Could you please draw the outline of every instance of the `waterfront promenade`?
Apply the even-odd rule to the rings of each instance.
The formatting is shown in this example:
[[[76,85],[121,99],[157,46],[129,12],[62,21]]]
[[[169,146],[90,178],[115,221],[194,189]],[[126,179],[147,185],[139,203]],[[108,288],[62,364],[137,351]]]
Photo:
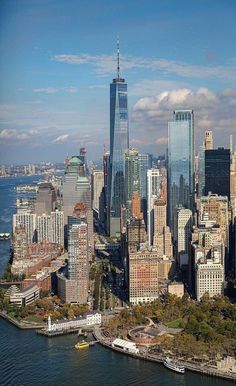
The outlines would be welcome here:
[[[163,363],[165,356],[162,354],[156,354],[150,353],[144,350],[138,354],[130,353],[116,347],[112,347],[112,340],[103,336],[100,328],[95,326],[93,334],[96,340],[103,346],[123,354],[128,355],[134,358],[139,359],[150,361],[158,363]],[[191,371],[215,377],[226,379],[232,381],[236,383],[236,374],[220,371],[212,366],[207,365],[203,364],[202,365],[192,362],[182,360],[178,360],[179,363],[185,367],[185,369]]]

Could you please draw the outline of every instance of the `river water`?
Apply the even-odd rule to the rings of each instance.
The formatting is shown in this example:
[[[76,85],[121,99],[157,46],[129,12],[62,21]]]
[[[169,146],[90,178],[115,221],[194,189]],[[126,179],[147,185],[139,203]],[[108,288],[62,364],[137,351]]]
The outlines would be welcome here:
[[[203,376],[186,371],[184,375],[175,374],[162,365],[135,359],[102,347],[98,344],[87,349],[77,351],[74,346],[78,339],[74,334],[50,339],[37,334],[33,331],[20,330],[6,321],[0,318],[0,386],[36,386],[40,385],[59,386],[63,385],[94,386],[119,386],[123,385],[144,386],[222,386],[232,385],[234,383],[220,379]],[[36,179],[34,176],[21,178],[0,179],[0,232],[11,232],[11,217],[15,210],[14,206],[16,197],[15,185],[22,183],[30,183]],[[0,241],[0,276],[9,258],[9,241]]]

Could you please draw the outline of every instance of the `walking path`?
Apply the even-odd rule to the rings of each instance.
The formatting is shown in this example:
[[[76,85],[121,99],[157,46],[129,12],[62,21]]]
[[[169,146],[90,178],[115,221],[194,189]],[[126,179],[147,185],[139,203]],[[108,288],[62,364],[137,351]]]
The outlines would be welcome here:
[[[96,340],[98,340],[100,344],[115,351],[117,351],[123,354],[131,356],[138,359],[146,360],[159,363],[163,363],[165,357],[164,355],[152,354],[144,352],[137,354],[130,353],[121,349],[112,346],[112,340],[104,337],[101,332],[101,328],[95,326],[93,334]],[[188,370],[208,375],[222,378],[236,382],[236,372],[235,374],[227,372],[220,371],[212,366],[201,365],[191,362],[184,361],[182,360],[177,361]]]

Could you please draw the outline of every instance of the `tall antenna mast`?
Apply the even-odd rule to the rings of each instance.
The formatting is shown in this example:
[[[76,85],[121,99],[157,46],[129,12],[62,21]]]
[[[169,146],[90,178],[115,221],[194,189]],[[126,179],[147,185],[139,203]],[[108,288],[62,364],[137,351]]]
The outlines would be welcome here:
[[[117,36],[117,78],[119,81],[120,77],[120,56],[119,41],[119,36]]]

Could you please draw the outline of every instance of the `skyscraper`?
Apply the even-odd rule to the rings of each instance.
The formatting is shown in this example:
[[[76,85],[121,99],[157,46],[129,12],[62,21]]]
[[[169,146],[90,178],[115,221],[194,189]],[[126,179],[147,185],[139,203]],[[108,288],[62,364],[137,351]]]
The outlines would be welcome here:
[[[119,52],[119,41],[117,47],[117,76],[110,85],[110,156],[111,170],[110,168],[111,175],[110,196],[110,236],[116,236],[120,231],[120,213],[121,205],[125,203],[125,152],[129,147],[128,111],[127,94],[127,84],[124,79],[120,77]]]
[[[198,186],[198,190],[197,192],[199,197],[204,195],[205,193],[205,150],[212,150],[213,148],[213,140],[212,131],[205,131],[204,142],[203,140],[203,145],[199,147],[198,160],[197,176]]]
[[[140,176],[139,155],[138,150],[134,149],[130,149],[126,151],[125,156],[125,180],[126,202],[126,206],[128,213],[128,218],[131,214],[131,202],[133,198],[135,192],[136,192],[140,195]]]
[[[74,299],[74,302],[83,303],[87,303],[89,286],[89,271],[88,248],[88,237],[87,224],[81,220],[81,224],[74,224],[69,231],[68,248],[68,266],[69,280],[77,281],[77,290],[78,288],[77,298]]]
[[[45,182],[40,182],[38,190],[35,205],[35,212],[38,216],[39,215],[45,214],[50,215],[51,211],[55,211],[56,197],[56,193],[54,188],[51,183]]]
[[[92,205],[93,209],[99,212],[99,201],[103,186],[104,186],[104,174],[102,170],[93,170],[92,173],[91,177],[92,189]]]
[[[176,246],[176,256],[179,266],[186,265],[189,263],[190,253],[190,247],[192,227],[192,214],[191,210],[184,208],[180,206],[175,208],[175,226],[174,239]]]
[[[169,227],[167,227],[166,222],[166,204],[162,197],[155,202],[154,207],[154,232],[153,243],[156,248],[158,253],[158,257],[161,257],[166,256],[166,257],[171,259],[173,256],[173,249],[171,233]]]
[[[143,213],[141,211],[141,200],[138,192],[134,192],[131,204],[131,217],[139,219],[143,219]]]
[[[151,154],[139,154],[140,172],[140,181],[141,201],[141,209],[144,215],[144,218],[146,224],[147,222],[147,171],[152,168],[152,158],[153,158]]]
[[[174,121],[168,123],[168,129],[168,223],[173,231],[174,219],[174,211],[176,206],[180,205],[191,210],[193,209],[194,183],[194,115],[193,110],[176,110],[173,114]]]
[[[78,178],[85,176],[84,164],[78,156],[73,156],[68,160],[65,174],[63,180],[63,204],[64,220],[66,225],[69,217],[67,216],[72,215],[76,203],[82,201],[82,198],[80,192],[78,192],[77,186]]]
[[[51,213],[51,222],[52,230],[51,234],[52,240],[51,238],[52,243],[58,244],[62,246],[64,246],[64,213],[61,211],[56,210],[56,211]]]
[[[230,201],[230,161],[231,156],[230,153],[230,149],[219,148],[212,150],[206,150],[205,153],[205,195],[207,196],[209,192],[223,196],[227,196]]]
[[[161,178],[161,176],[159,170],[160,169],[156,169],[152,168],[153,169],[148,170],[147,175],[147,228],[148,240],[149,246],[153,244],[154,221],[154,204],[160,194]]]
[[[205,150],[212,150],[213,148],[213,140],[212,131],[205,131],[204,146]]]
[[[109,193],[110,185],[110,153],[105,151],[105,149],[104,148],[103,161],[104,185],[100,196],[99,209],[99,218],[101,223],[103,224],[105,232],[108,234],[109,232],[109,223],[110,221],[109,216],[110,210],[109,212],[110,202],[109,196],[110,192]]]

